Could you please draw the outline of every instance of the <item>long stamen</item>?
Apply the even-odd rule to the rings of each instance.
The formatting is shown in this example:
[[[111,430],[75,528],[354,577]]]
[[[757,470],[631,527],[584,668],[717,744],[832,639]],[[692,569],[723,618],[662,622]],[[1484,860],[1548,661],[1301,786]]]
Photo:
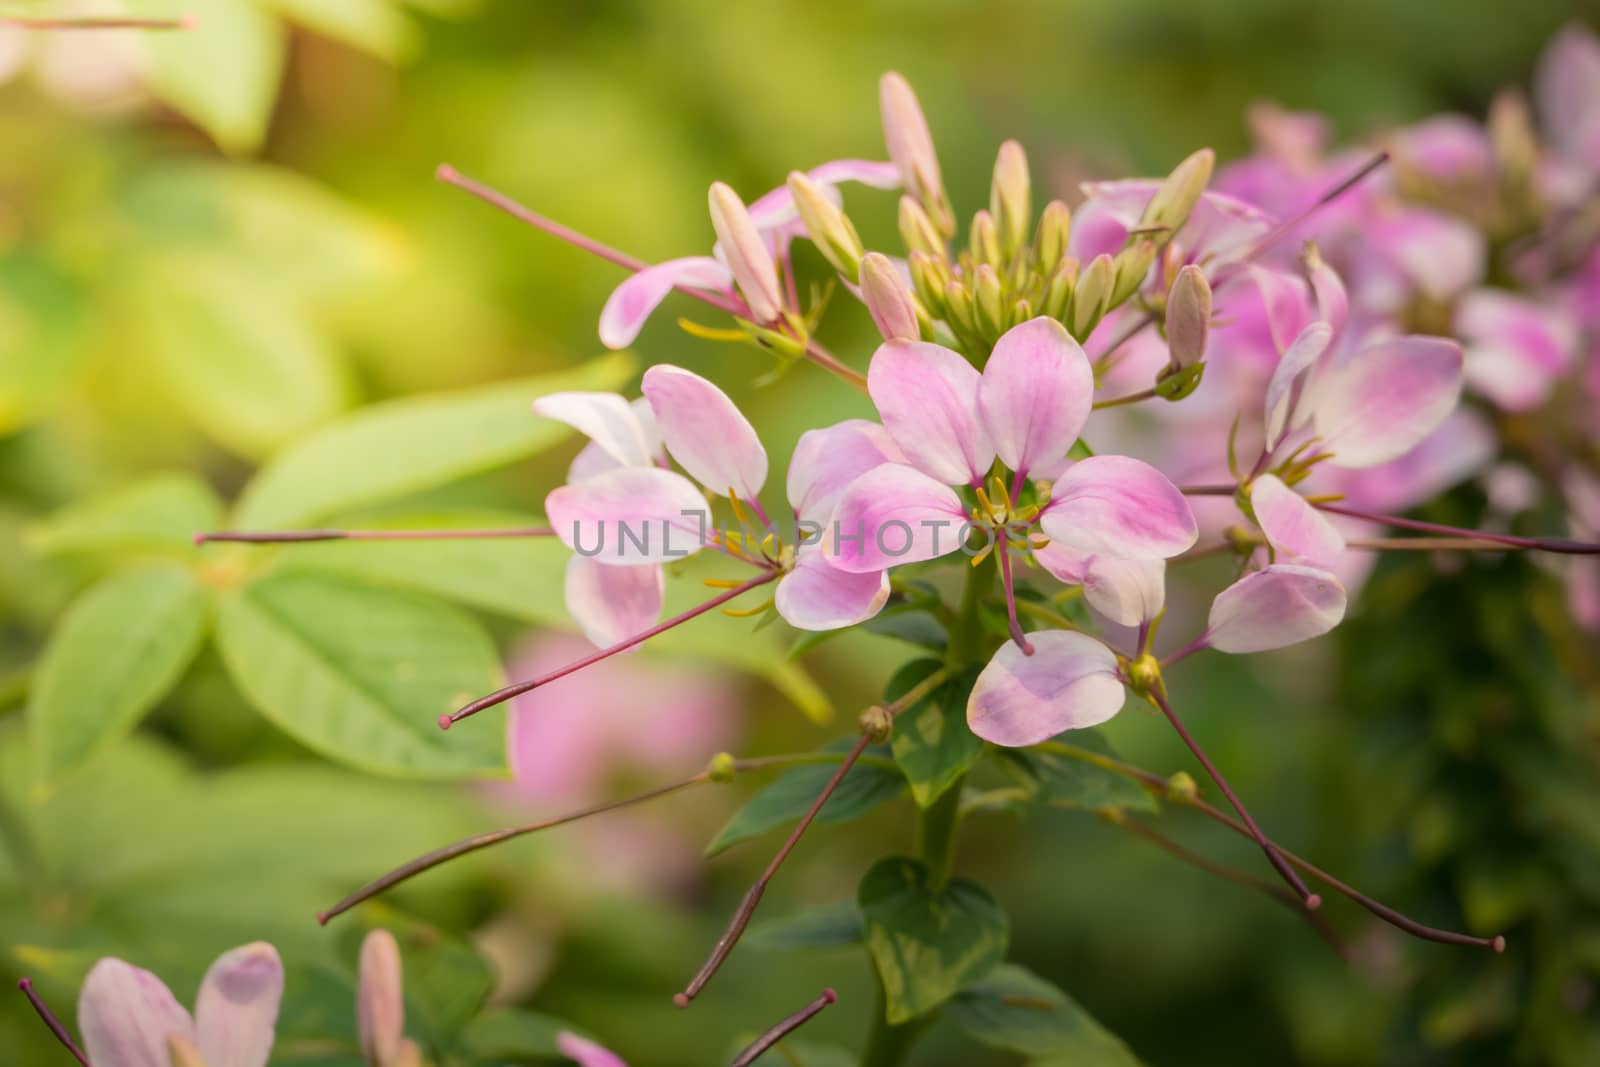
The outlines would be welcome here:
[[[1276,845],[1266,838],[1224,777],[1176,714],[1159,685],[1150,690],[1150,696],[1236,811],[1252,837],[1263,851],[1272,865],[1299,897],[1308,910],[1316,910],[1321,905],[1321,897],[1311,892],[1279,852]]]
[[[685,1009],[716,973],[731,953],[751,920],[769,884],[834,792],[874,738],[872,732],[864,728],[862,734],[759,877],[745,894],[707,959],[682,992],[674,995],[674,1004]],[[879,708],[883,720],[891,724],[896,716],[919,702],[948,680],[949,670],[941,668],[932,673],[891,704]]]
[[[1301,225],[1316,213],[1341,197],[1373,173],[1389,162],[1390,157],[1387,151],[1377,153],[1351,174],[1326,191],[1314,202],[1296,215],[1280,223],[1254,243],[1244,255],[1233,262],[1230,266],[1249,263]]]
[[[997,536],[1000,542],[998,554],[1003,587],[1007,606],[1009,626],[1011,637],[1026,655],[1033,655],[1034,649],[1021,627],[1018,617],[1008,542],[1007,530],[1002,529]]]
[[[1215,484],[1187,486],[1179,487],[1179,491],[1185,495],[1210,496],[1232,496],[1238,489],[1237,485]]]
[[[1502,954],[1506,944],[1504,936],[1479,937],[1427,926],[1370,897],[1295,853],[1279,848],[1281,855],[1296,867],[1350,899],[1380,919],[1420,939],[1438,943],[1491,949]],[[1060,742],[1048,742],[1036,747],[1086,762],[1137,781],[1155,796],[1171,798],[1168,779],[1109,756]],[[1254,839],[1245,825],[1199,797],[1185,797],[1178,801],[1242,836]]]
[[[837,995],[833,989],[827,988],[817,998],[804,1008],[772,1026],[745,1049],[732,1062],[729,1067],[747,1067],[783,1039],[837,1001]]]
[[[1448,537],[1488,541],[1501,546],[1561,554],[1593,555],[1600,554],[1600,543],[1545,537],[1527,537],[1444,525],[1369,512],[1332,503],[1318,503],[1313,506],[1323,511],[1405,529]]]
[[[1135,393],[1112,399],[1093,402],[1092,410],[1100,410],[1132,404],[1155,398],[1159,395],[1153,387]]]
[[[454,712],[440,716],[438,723],[441,729],[449,729],[454,723],[527,692],[560,679],[611,656],[624,651],[719,607],[744,593],[775,580],[781,575],[777,570],[768,570],[711,599],[616,644],[597,651],[538,678],[509,685],[470,703]]]
[[[156,30],[190,30],[196,26],[197,20],[192,14],[173,18],[89,17],[69,18],[53,18],[14,16],[0,16],[0,26],[34,30],[104,30],[127,29]]]
[[[549,527],[512,527],[514,528],[390,530],[309,529],[284,531],[219,531],[194,534],[195,545],[219,542],[268,544],[318,542],[340,540],[367,541],[400,541],[534,538],[555,536],[555,531]]]
[[[1346,548],[1373,551],[1488,551],[1504,552],[1509,547],[1500,542],[1479,538],[1474,539],[1455,537],[1411,537],[1407,538],[1346,538]]]
[[[32,979],[25,976],[18,981],[18,987],[55,1038],[85,1067],[90,1067],[89,1061],[86,1055],[73,1040],[65,1027],[34,991]]]

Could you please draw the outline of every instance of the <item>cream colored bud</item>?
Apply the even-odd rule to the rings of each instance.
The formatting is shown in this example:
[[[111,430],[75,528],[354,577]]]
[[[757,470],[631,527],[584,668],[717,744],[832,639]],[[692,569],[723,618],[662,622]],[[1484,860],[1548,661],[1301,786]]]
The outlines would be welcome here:
[[[940,316],[940,310],[944,304],[944,293],[946,284],[950,279],[948,268],[941,260],[922,252],[912,252],[908,260],[916,294],[923,306],[936,316]]]
[[[1078,275],[1078,263],[1074,257],[1066,257],[1057,268],[1051,279],[1044,302],[1043,313],[1049,317],[1061,321],[1068,313],[1071,299],[1073,295]]]
[[[850,279],[856,279],[864,249],[856,230],[848,217],[828,196],[824,189],[802,172],[795,171],[789,175],[787,184],[799,214],[813,242],[835,269]]]
[[[1115,269],[1112,258],[1107,254],[1100,254],[1083,271],[1078,280],[1073,294],[1070,331],[1077,340],[1084,340],[1104,315],[1115,279]]]
[[[711,218],[724,258],[756,322],[766,324],[778,319],[782,304],[777,269],[766,243],[737,194],[726,183],[716,182],[710,188],[709,199]]]
[[[997,272],[987,264],[982,264],[976,269],[974,285],[974,299],[982,332],[991,337],[996,337],[1006,329],[1008,316],[1006,312],[1003,283]]]
[[[996,268],[1003,267],[1005,260],[1002,253],[998,229],[993,216],[986,210],[980,210],[974,214],[970,230],[969,249],[977,263],[990,265]]]
[[[1168,295],[1165,316],[1165,327],[1168,343],[1171,369],[1180,369],[1195,365],[1204,359],[1213,305],[1212,291],[1204,273],[1198,266],[1188,265],[1181,269]]]
[[[1179,164],[1164,181],[1146,208],[1141,224],[1145,227],[1162,227],[1166,232],[1163,240],[1169,239],[1183,226],[1208,184],[1214,167],[1215,156],[1211,148],[1197,150]]]
[[[954,231],[954,220],[944,191],[939,163],[929,128],[914,92],[904,77],[891,71],[880,80],[880,107],[888,155],[900,170],[904,185],[923,205],[941,232],[947,236]]]
[[[860,263],[860,286],[864,302],[880,332],[886,340],[917,340],[921,336],[915,301],[900,272],[889,258],[879,253],[868,253]]]
[[[963,283],[955,278],[946,283],[944,303],[948,314],[948,321],[953,325],[975,335],[979,333],[975,308],[972,295]]]
[[[1115,277],[1111,295],[1107,303],[1108,308],[1118,306],[1135,294],[1147,278],[1158,251],[1158,242],[1151,240],[1141,240],[1123,249],[1114,257]]]
[[[398,942],[388,930],[376,929],[367,934],[360,948],[357,1005],[358,1031],[362,1053],[370,1067],[395,1067],[404,1038],[403,974]]]
[[[998,228],[1001,247],[1007,259],[1026,243],[1031,219],[1031,182],[1026,155],[1021,145],[1012,139],[1001,144],[992,178],[990,197],[990,210]]]
[[[903,196],[899,203],[898,225],[901,238],[909,252],[919,251],[943,259],[946,253],[945,241],[920,204],[911,196]]]
[[[1071,227],[1071,212],[1067,204],[1059,200],[1052,200],[1045,208],[1041,216],[1036,237],[1036,259],[1039,271],[1044,274],[1053,274],[1069,246]]]
[[[194,1042],[188,1037],[180,1033],[173,1033],[167,1036],[167,1050],[171,1067],[208,1067]]]
[[[1506,89],[1498,93],[1492,101],[1487,124],[1497,163],[1507,183],[1514,187],[1525,187],[1538,164],[1538,141],[1528,109],[1526,98],[1515,89]]]

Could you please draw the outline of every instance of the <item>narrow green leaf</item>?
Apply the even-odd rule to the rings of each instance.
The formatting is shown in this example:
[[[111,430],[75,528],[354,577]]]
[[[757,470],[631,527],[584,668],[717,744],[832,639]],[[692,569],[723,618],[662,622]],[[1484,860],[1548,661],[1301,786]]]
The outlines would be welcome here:
[[[1156,812],[1160,806],[1155,797],[1132,779],[1097,765],[1091,761],[1054,751],[1047,745],[1006,752],[1005,765],[1026,785],[1035,791],[1035,802],[1093,812],[1109,808],[1120,808],[1133,811]],[[1115,757],[1115,752],[1097,731],[1088,729],[1070,732],[1062,743],[1094,754]]]
[[[885,991],[888,1022],[898,1025],[938,1008],[961,990],[987,975],[1004,957],[1009,938],[1009,919],[984,888],[968,880],[956,879],[937,889],[932,886],[928,870],[920,861],[892,856],[873,865],[860,884],[857,896],[865,921],[867,947]]]
[[[276,99],[285,58],[285,29],[253,0],[208,0],[197,13],[193,0],[138,0],[139,13],[170,17],[198,14],[194,26],[186,31],[142,34],[139,38],[151,60],[149,79],[152,92],[206,131],[224,151],[237,154],[253,152],[262,142]]]
[[[864,937],[863,918],[858,904],[852,900],[816,908],[793,915],[757,922],[750,927],[743,939],[748,946],[772,950],[823,949],[861,944]]]
[[[976,677],[976,670],[949,680],[924,699],[901,713],[895,720],[891,741],[894,757],[906,776],[918,806],[928,808],[966,773],[983,753],[983,741],[973,733],[966,723],[966,702]],[[885,696],[890,701],[898,699],[942,666],[939,660],[925,659],[906,664],[889,682]]]
[[[1038,1067],[1048,1064],[1064,1067],[1141,1067],[1141,1062],[1126,1045],[1056,986],[1019,965],[1001,964],[980,980],[958,993],[947,1007],[946,1014],[971,1037],[983,1044],[1040,1058],[1029,1060]]]
[[[28,547],[40,553],[115,551],[144,551],[177,552],[189,557],[194,551],[193,534],[216,528],[221,519],[221,504],[213,490],[197,478],[186,473],[174,472],[155,476],[69,507],[36,524],[29,532]]]
[[[556,1036],[563,1030],[583,1034],[583,1030],[554,1017],[536,1012],[500,1008],[489,1010],[470,1022],[461,1035],[461,1042],[467,1052],[476,1060],[499,1062],[519,1062],[560,1058],[556,1045]]]
[[[35,765],[42,784],[54,781],[133,729],[140,717],[175,683],[200,646],[208,621],[207,594],[188,569],[174,565],[162,565],[116,574],[90,589],[71,606],[47,645],[35,677],[28,715]]]
[[[796,766],[755,794],[730,820],[707,847],[706,856],[712,856],[735,844],[796,821],[804,815],[837,769],[837,763]],[[858,819],[880,804],[895,797],[904,788],[905,782],[899,770],[882,764],[888,753],[886,746],[869,746],[858,763],[844,778],[817,816],[817,822],[842,823]],[[856,743],[848,738],[826,745],[824,751],[845,753]]]
[[[310,435],[274,458],[247,487],[234,519],[240,527],[275,528],[316,521],[334,513],[393,499],[524,458],[569,436],[570,428],[531,413],[531,402],[540,395],[565,390],[601,390],[618,388],[633,372],[632,358],[622,352],[596,359],[573,371],[447,394],[409,398],[375,405]]]
[[[463,723],[448,734],[437,727],[438,716],[502,684],[495,648],[481,626],[469,616],[433,598],[370,585],[343,576],[286,571],[259,579],[222,599],[219,628],[223,657],[234,680],[268,719],[309,746],[336,760],[373,772],[423,778],[481,776],[504,772],[502,709],[489,721]]]

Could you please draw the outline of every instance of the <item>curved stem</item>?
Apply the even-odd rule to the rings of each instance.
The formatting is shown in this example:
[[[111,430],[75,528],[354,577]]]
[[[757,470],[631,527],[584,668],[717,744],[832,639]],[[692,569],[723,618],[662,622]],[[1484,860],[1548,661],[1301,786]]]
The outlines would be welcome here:
[[[1102,410],[1136,403],[1155,398],[1159,395],[1153,387],[1135,393],[1107,400],[1093,402],[1092,410]]]
[[[1315,503],[1315,507],[1322,511],[1404,529],[1456,538],[1487,541],[1507,547],[1563,554],[1600,555],[1600,543],[1579,541],[1561,538],[1529,537],[1445,525],[1370,512],[1333,503]]]
[[[748,1067],[787,1036],[809,1021],[822,1011],[837,1001],[837,995],[832,988],[823,989],[823,993],[804,1008],[772,1026],[741,1052],[731,1063],[729,1067]]]
[[[34,991],[31,978],[24,977],[18,981],[18,987],[40,1018],[55,1037],[78,1061],[84,1067],[90,1067],[88,1058],[73,1040],[66,1028],[42,1000]]]

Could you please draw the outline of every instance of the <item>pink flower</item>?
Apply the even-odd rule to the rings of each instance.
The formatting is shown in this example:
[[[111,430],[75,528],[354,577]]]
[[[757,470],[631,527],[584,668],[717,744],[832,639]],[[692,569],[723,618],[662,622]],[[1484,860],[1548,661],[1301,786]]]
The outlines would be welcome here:
[[[1548,140],[1564,161],[1588,173],[1591,188],[1594,174],[1600,171],[1600,40],[1594,32],[1580,23],[1573,23],[1562,30],[1552,39],[1540,61],[1535,77],[1535,100]]]
[[[91,970],[79,995],[78,1018],[86,1053],[94,1067],[171,1067],[174,1048],[190,1056],[197,1054],[208,1067],[265,1067],[271,1052],[283,983],[283,968],[275,948],[258,941],[223,954],[209,968],[200,987],[193,1019],[156,975],[115,958],[102,958]]]
[[[1272,229],[1276,221],[1271,215],[1236,197],[1210,191],[1203,193],[1174,242],[1177,261],[1219,265],[1239,258]],[[1162,184],[1159,179],[1133,179],[1085,183],[1081,188],[1087,199],[1073,219],[1070,252],[1085,264],[1101,253],[1115,255],[1124,245],[1131,230],[1139,225],[1146,208]]]
[[[1573,366],[1579,347],[1577,324],[1558,306],[1501,290],[1484,288],[1470,291],[1456,308],[1455,331],[1465,344],[1465,372],[1467,384],[1504,410],[1519,413],[1536,409],[1548,399],[1557,382]]]
[[[421,1062],[420,1051],[415,1043],[404,1037],[404,990],[402,965],[398,943],[389,931],[375,928],[364,937],[359,954],[357,1004],[358,1033],[363,1056],[372,1067],[417,1067]]]
[[[580,1067],[627,1067],[624,1061],[618,1056],[594,1042],[569,1031],[562,1031],[557,1036],[557,1046],[561,1053]]]

